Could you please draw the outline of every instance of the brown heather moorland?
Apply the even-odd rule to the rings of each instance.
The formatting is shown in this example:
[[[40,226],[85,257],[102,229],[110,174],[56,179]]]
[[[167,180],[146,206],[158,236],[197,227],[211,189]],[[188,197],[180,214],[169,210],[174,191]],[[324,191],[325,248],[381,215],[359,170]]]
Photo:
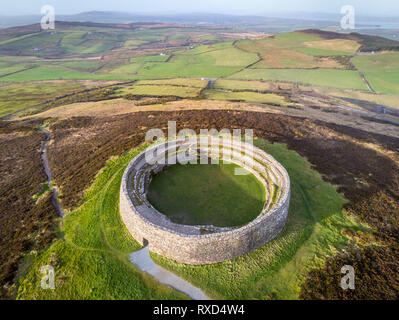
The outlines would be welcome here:
[[[42,121],[32,121],[30,122],[14,123],[0,122],[0,206],[1,210],[0,215],[0,261],[2,261],[2,267],[0,271],[0,298],[10,298],[13,293],[13,282],[20,264],[24,253],[30,250],[40,250],[46,247],[55,237],[54,230],[57,214],[51,202],[51,193],[47,192],[37,201],[33,198],[42,190],[42,185],[47,179],[41,163],[40,152],[41,143],[44,139],[44,134],[36,130]]]

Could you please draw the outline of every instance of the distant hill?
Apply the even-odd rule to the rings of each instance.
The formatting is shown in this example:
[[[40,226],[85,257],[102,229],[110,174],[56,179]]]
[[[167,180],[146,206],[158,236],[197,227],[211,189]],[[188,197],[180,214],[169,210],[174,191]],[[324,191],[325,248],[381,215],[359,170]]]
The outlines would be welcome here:
[[[315,34],[325,39],[343,39],[354,40],[361,44],[359,51],[362,52],[368,52],[377,51],[390,50],[399,51],[399,41],[392,40],[382,37],[378,36],[368,35],[358,33],[342,34],[344,33],[331,32],[313,29],[309,29],[307,30],[303,30],[302,32],[310,34]]]
[[[280,32],[289,31],[297,29],[316,28],[324,28],[333,25],[337,25],[337,23],[331,20],[318,21],[309,19],[281,18],[266,17],[260,16],[239,16],[219,14],[194,14],[160,15],[143,15],[131,13],[115,12],[92,11],[71,15],[57,15],[56,19],[60,21],[92,22],[101,23],[122,23],[127,24],[137,22],[149,22],[172,23],[208,26],[221,26],[241,28],[269,32]],[[0,16],[0,28],[2,28],[40,23],[41,15],[32,15],[30,16],[24,16],[14,17]]]
[[[220,14],[193,13],[191,14],[147,15],[134,13],[103,11],[89,11],[71,15],[56,15],[56,20],[60,21],[77,22],[85,22],[115,24],[148,23],[165,23],[212,27],[216,26],[264,32],[269,33],[277,33],[286,32],[303,29],[321,29],[339,31],[340,20],[342,16],[337,14],[309,13],[288,13],[269,17],[263,16],[251,16],[245,15],[241,16]],[[363,17],[357,16],[357,32],[373,35],[377,35],[393,39],[399,38],[399,18]],[[11,27],[28,25],[40,23],[41,15],[17,16],[0,16],[0,29]]]

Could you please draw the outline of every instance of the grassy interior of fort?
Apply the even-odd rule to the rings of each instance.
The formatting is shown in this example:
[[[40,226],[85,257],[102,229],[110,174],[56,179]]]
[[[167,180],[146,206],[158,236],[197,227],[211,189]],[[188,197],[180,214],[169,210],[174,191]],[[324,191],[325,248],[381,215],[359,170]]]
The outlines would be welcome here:
[[[346,198],[337,192],[335,187],[323,181],[319,173],[312,169],[308,161],[282,144],[272,144],[259,138],[255,144],[276,158],[287,170],[290,176],[292,185],[292,195],[290,211],[286,227],[276,240],[251,253],[230,261],[206,266],[190,266],[177,263],[159,256],[152,255],[156,262],[180,275],[202,289],[212,298],[259,298],[298,298],[301,284],[309,268],[322,265],[326,258],[345,246],[352,239],[343,231],[350,230],[360,233],[368,233],[369,229],[341,210]],[[121,220],[119,213],[119,192],[122,175],[130,160],[144,149],[143,145],[119,157],[112,158],[97,176],[90,189],[86,192],[83,204],[68,214],[60,227],[58,238],[48,249],[41,253],[31,253],[25,259],[25,269],[20,271],[18,281],[18,299],[170,299],[185,298],[182,294],[160,284],[139,270],[128,261],[128,254],[139,249],[140,245],[131,237]],[[40,268],[44,265],[53,265],[56,269],[56,290],[42,290],[40,286],[41,277]]]
[[[253,175],[246,170],[247,175],[236,175],[234,171],[240,167],[234,164],[222,162],[218,164],[200,164],[174,165],[166,168],[154,177],[149,187],[147,198],[156,209],[170,218],[172,222],[189,225],[211,225],[219,227],[226,227],[241,226],[255,219],[263,209],[265,198],[265,192],[262,183]]]

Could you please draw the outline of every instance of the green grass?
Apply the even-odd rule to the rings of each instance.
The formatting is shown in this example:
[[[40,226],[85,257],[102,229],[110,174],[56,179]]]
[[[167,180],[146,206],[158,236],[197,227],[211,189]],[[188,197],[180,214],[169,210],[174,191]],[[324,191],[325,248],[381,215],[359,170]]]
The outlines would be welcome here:
[[[164,62],[169,59],[169,55],[153,55],[149,56],[145,56],[141,57],[131,58],[131,62],[133,63],[152,62]]]
[[[256,54],[246,52],[233,47],[231,42],[223,42],[210,46],[200,46],[193,49],[176,52],[168,62],[148,62],[140,69],[139,74],[147,75],[175,77],[206,77],[210,78],[225,77],[259,60]]]
[[[162,96],[175,96],[185,98],[192,98],[197,97],[200,93],[201,89],[199,88],[178,86],[168,85],[135,85],[137,86],[124,87],[118,90],[116,94],[119,95],[126,95],[151,96],[161,97]]]
[[[371,86],[376,92],[386,94],[394,94],[399,95],[399,71],[394,72],[366,72],[365,75]],[[399,99],[397,96],[396,99]]]
[[[128,152],[121,157],[110,160],[96,178],[91,188],[86,192],[83,204],[78,208],[67,215],[63,222],[63,226],[60,238],[41,254],[30,253],[25,262],[31,267],[18,279],[18,299],[146,299],[185,299],[184,295],[175,291],[169,287],[160,284],[139,270],[128,261],[128,254],[137,250],[141,247],[130,235],[120,219],[119,210],[119,192],[122,175],[129,161],[144,148],[139,148],[133,151]],[[40,286],[41,277],[40,268],[48,264],[55,268],[55,290],[43,290]]]
[[[25,70],[28,66],[26,65],[17,64],[19,65],[5,66],[0,68],[0,77],[2,77],[8,74],[9,74]]]
[[[379,93],[392,94],[399,94],[399,53],[391,53],[389,54],[381,54],[361,56],[354,57],[351,61],[359,70],[363,72],[365,76],[374,90]]]
[[[399,53],[392,53],[388,54],[383,54],[367,55],[352,57],[351,61],[356,67],[358,69],[363,72],[399,72]]]
[[[346,245],[350,239],[342,232],[346,229],[350,229],[360,232],[367,232],[367,228],[346,215],[342,210],[342,206],[346,201],[342,195],[338,194],[335,187],[323,181],[319,173],[313,170],[309,162],[295,152],[287,150],[285,146],[280,144],[271,144],[264,140],[258,139],[256,144],[277,159],[287,170],[290,176],[292,193],[288,221],[286,227],[276,239],[261,248],[234,260],[212,265],[200,266],[192,266],[180,264],[152,253],[153,259],[159,264],[183,277],[202,289],[212,297],[224,299],[298,299],[301,284],[309,269],[316,266],[321,266],[325,258]]]
[[[7,82],[18,82],[31,81],[54,80],[119,80],[130,80],[142,78],[147,78],[134,75],[134,76],[126,74],[94,74],[86,73],[78,71],[59,68],[53,67],[42,66],[24,71],[11,75],[4,77],[0,77],[0,81]]]
[[[177,63],[198,64],[218,66],[235,67],[244,67],[257,61],[258,57],[256,54],[243,51],[231,46],[231,45],[225,48],[226,44],[222,43],[223,45],[220,50],[217,46],[217,49],[206,51],[202,53],[197,54],[193,54],[175,55],[171,58],[170,62]]]
[[[227,79],[219,79],[214,82],[214,88],[217,89],[239,90],[268,90],[270,87],[270,82],[252,81],[233,80]]]
[[[276,94],[268,93],[262,93],[246,91],[247,92],[228,92],[220,90],[207,90],[203,92],[206,99],[217,100],[243,101],[249,102],[260,103],[266,103],[279,105],[284,106],[288,105],[288,103],[284,97]]]
[[[183,86],[188,87],[203,88],[207,87],[209,81],[205,80],[196,79],[182,78],[174,78],[172,79],[148,80],[141,80],[137,82],[137,85],[168,85]]]
[[[130,64],[121,66],[110,71],[111,74],[125,74],[127,75],[132,74],[136,74],[138,71],[143,65],[142,63],[132,63]]]
[[[34,106],[46,101],[50,100],[56,97],[83,90],[87,88],[86,85],[76,81],[62,81],[60,82],[45,82],[23,83],[9,83],[0,85],[0,116],[2,116],[19,111],[28,107]]]
[[[80,60],[78,61],[62,62],[58,62],[56,65],[62,66],[68,68],[73,69],[84,72],[93,72],[102,67],[105,63],[101,61],[93,60]]]
[[[156,209],[166,215],[175,223],[191,225],[211,225],[223,227],[241,226],[255,219],[262,211],[265,200],[265,191],[263,186],[257,178],[251,174],[245,175],[235,175],[235,169],[239,168],[236,164],[202,164],[175,165],[170,167],[155,176],[150,184],[147,196],[149,200]]]
[[[322,86],[349,89],[367,90],[367,87],[359,75],[356,71],[346,70],[320,69],[309,70],[297,69],[246,69],[229,77],[232,79],[255,80],[270,80],[279,81],[294,82],[318,86]]]
[[[289,33],[284,33],[278,34],[273,38],[283,41],[287,41],[291,43],[300,43],[312,41],[318,41],[322,40],[321,38],[310,34],[298,32],[287,32]]]
[[[295,48],[294,50],[302,53],[314,56],[347,56],[352,55],[350,54],[352,53],[343,51],[335,50],[328,50],[324,49],[314,48],[300,47],[302,48]]]
[[[169,62],[167,63],[146,63],[143,68],[141,68],[138,74],[150,76],[177,77],[205,77],[209,78],[226,77],[240,70],[239,68],[231,67],[215,66],[203,64],[191,64],[187,62],[179,62],[177,63]]]
[[[48,191],[50,190],[50,187],[48,182],[46,182],[42,184],[42,188],[41,189],[37,194],[33,196],[33,199],[37,201],[36,202],[40,200],[47,192]]]

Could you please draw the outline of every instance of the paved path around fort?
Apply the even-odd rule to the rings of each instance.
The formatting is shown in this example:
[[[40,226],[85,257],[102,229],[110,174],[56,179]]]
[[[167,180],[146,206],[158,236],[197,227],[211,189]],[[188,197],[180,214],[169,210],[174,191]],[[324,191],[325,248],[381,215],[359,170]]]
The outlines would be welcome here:
[[[168,285],[179,291],[184,293],[190,297],[195,300],[210,300],[210,298],[203,293],[199,288],[195,287],[188,282],[169,271],[155,264],[151,258],[149,254],[149,247],[147,246],[142,249],[131,254],[130,257],[130,261],[136,265],[137,265],[139,269],[151,275],[161,283]]]

